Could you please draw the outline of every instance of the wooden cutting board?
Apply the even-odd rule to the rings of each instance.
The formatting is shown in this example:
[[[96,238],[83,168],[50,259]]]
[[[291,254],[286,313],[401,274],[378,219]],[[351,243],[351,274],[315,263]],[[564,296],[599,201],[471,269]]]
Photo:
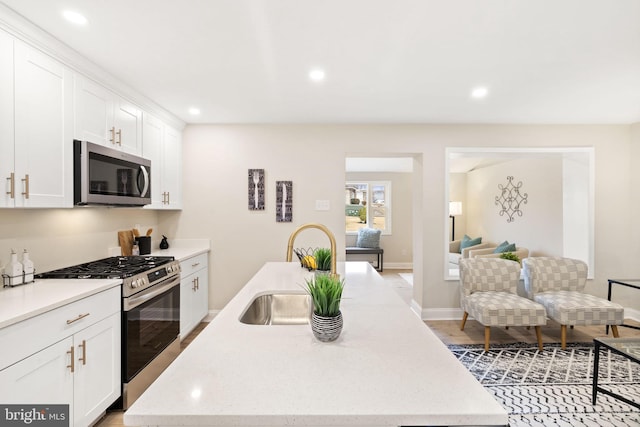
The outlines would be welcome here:
[[[126,230],[124,231],[118,231],[118,238],[119,244],[121,248],[121,252],[122,256],[132,256],[132,249],[134,238],[132,230]]]

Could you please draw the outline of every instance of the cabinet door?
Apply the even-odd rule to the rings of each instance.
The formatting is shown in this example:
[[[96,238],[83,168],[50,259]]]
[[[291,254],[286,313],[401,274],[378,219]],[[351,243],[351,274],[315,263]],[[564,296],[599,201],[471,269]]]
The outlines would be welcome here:
[[[151,197],[152,203],[146,208],[161,209],[164,207],[165,198],[163,193],[165,193],[162,182],[163,168],[163,141],[164,125],[160,120],[144,112],[143,117],[143,135],[142,156],[151,160]]]
[[[79,332],[74,335],[75,357],[76,372],[74,378],[74,412],[75,426],[87,426],[97,419],[121,394],[121,356],[120,352],[121,344],[120,313],[116,313],[111,316]]]
[[[164,189],[168,194],[166,207],[170,209],[182,209],[182,148],[181,133],[173,128],[165,126],[164,149],[163,174],[163,183]]]
[[[4,404],[70,404],[70,425],[73,425],[73,374],[71,370],[71,350],[73,346],[72,338],[68,337],[24,359],[0,372],[0,401]]]
[[[193,321],[192,310],[194,289],[194,285],[193,281],[195,277],[195,274],[184,277],[181,278],[180,293],[180,339],[183,340],[194,327]]]
[[[115,143],[113,134],[111,130],[113,123],[114,101],[114,94],[105,88],[77,74],[74,78],[74,98],[75,102],[74,111],[74,137],[77,139],[107,146],[113,147]]]
[[[193,304],[194,320],[194,326],[201,322],[206,317],[208,313],[208,269],[202,269],[197,274],[196,291]]]
[[[60,63],[19,41],[15,41],[15,151],[16,207],[71,207],[73,194],[72,169],[72,129],[73,125],[72,108],[72,73]]]
[[[142,143],[142,113],[140,109],[120,98],[116,98],[115,102],[114,117],[114,125],[117,133],[116,137],[119,147],[124,151],[133,154],[140,155]]]
[[[10,207],[14,205],[14,198],[11,197],[11,186],[11,175],[14,171],[14,99],[13,95],[14,83],[13,38],[0,30],[0,95],[0,137],[0,179],[2,179],[2,192],[0,195],[0,207]]]

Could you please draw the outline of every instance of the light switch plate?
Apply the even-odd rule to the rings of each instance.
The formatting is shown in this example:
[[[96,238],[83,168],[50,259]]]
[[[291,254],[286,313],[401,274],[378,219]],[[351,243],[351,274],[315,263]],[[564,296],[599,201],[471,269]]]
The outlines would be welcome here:
[[[326,211],[330,210],[330,201],[328,200],[316,200],[316,210],[319,211]]]

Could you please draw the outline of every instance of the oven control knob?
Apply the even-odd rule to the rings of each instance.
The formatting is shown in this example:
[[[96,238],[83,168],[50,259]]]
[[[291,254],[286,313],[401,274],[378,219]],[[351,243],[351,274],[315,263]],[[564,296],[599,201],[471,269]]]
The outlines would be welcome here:
[[[135,282],[133,281],[131,281],[129,286],[132,288],[133,288],[137,287],[135,286]]]

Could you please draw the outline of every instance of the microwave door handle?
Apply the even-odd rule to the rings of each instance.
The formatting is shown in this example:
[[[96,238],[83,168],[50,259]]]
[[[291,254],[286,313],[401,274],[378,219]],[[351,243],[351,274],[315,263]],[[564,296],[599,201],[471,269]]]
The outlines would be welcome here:
[[[146,167],[141,165],[140,168],[144,178],[144,186],[140,193],[140,195],[144,197],[147,193],[149,188],[149,174],[146,168]]]

